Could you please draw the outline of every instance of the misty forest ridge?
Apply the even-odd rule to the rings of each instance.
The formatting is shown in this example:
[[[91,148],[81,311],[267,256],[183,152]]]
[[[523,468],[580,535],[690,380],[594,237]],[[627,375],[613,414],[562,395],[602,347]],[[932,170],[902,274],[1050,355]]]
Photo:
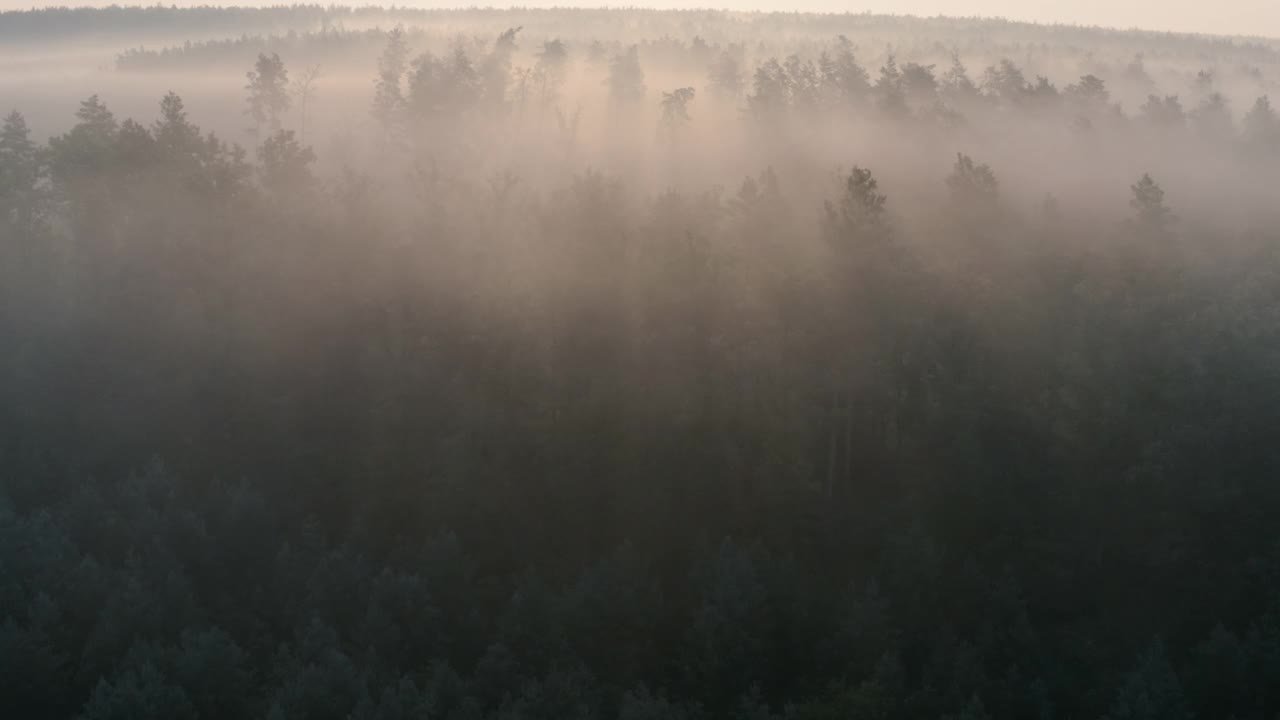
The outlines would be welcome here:
[[[702,11],[155,7],[0,12],[0,714],[3,718],[361,720],[939,720],[1274,720],[1280,713],[1280,123],[1280,41],[941,18]]]

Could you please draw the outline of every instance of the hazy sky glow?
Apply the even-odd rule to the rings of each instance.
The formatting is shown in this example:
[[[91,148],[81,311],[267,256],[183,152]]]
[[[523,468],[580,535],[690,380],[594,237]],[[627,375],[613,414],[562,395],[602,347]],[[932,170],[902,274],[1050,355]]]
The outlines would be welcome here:
[[[835,10],[852,9],[925,15],[966,15],[1001,16],[1019,20],[1086,24],[1190,32],[1257,34],[1280,36],[1280,0],[1107,0],[862,0],[858,2],[835,0],[804,0],[816,8]],[[754,0],[747,0],[747,4],[755,4]]]
[[[667,8],[713,7],[755,10],[810,10],[834,12],[866,12],[929,15],[972,16],[1001,16],[1018,20],[1084,24],[1183,32],[1260,35],[1280,38],[1280,0],[1054,0],[797,0],[790,2],[775,0],[640,0],[580,2],[572,0],[525,0],[515,3],[476,1],[400,0],[394,4],[412,7],[505,6],[513,4],[534,7],[567,6],[643,6]],[[16,9],[45,4],[26,0],[0,0],[0,8]],[[177,5],[222,4],[260,4],[252,1],[222,2],[216,0],[176,0]],[[105,5],[114,3],[129,4],[128,0],[90,0],[83,2],[72,1],[63,4]],[[355,0],[350,4],[393,4],[380,2],[366,3]]]

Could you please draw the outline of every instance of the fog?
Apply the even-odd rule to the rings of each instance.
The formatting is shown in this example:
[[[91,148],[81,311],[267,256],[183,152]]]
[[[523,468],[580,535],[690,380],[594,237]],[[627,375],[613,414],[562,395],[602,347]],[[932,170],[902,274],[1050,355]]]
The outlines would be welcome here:
[[[150,121],[160,96],[171,90],[182,97],[192,122],[249,148],[255,144],[244,115],[244,76],[259,51],[278,53],[295,75],[308,67],[320,68],[304,131],[298,102],[280,120],[319,150],[317,169],[330,178],[344,167],[381,176],[388,171],[370,110],[385,31],[403,25],[411,59],[426,51],[445,57],[461,46],[480,63],[492,38],[509,27],[522,27],[508,60],[511,76],[499,109],[458,111],[479,117],[502,143],[482,142],[459,167],[475,179],[506,170],[564,178],[589,167],[627,176],[637,192],[735,185],[746,173],[787,164],[801,179],[822,176],[851,161],[880,166],[902,200],[937,201],[945,189],[940,183],[958,151],[982,158],[1002,177],[1011,209],[1027,210],[1049,193],[1066,203],[1089,201],[1118,219],[1128,207],[1121,191],[1134,176],[1150,171],[1160,176],[1166,187],[1241,230],[1266,219],[1266,166],[1231,142],[1257,99],[1275,91],[1280,42],[1231,40],[959,20],[853,16],[757,16],[726,13],[662,14],[586,11],[439,12],[316,11],[227,13],[211,25],[153,13],[148,23],[32,22],[30,16],[12,16],[6,36],[18,42],[0,63],[0,90],[9,105],[22,110],[37,139],[69,130],[78,101],[96,92],[118,116]],[[1043,76],[1051,96],[1030,99],[1011,117],[1009,103],[980,102],[970,109],[935,86],[910,101],[909,124],[862,107],[834,113],[831,97],[814,97],[809,107],[790,107],[766,133],[747,110],[755,70],[771,59],[813,64],[834,53],[838,36],[846,36],[871,85],[891,54],[898,63],[929,69],[925,82],[938,85],[957,59],[984,100],[993,99],[983,75],[1006,59],[1029,88]],[[643,67],[643,93],[618,124],[605,87],[609,59],[636,42]],[[698,91],[679,139],[661,145],[657,133],[662,93],[681,87]],[[1150,132],[1142,117],[1149,98],[1176,96],[1182,112],[1177,131]],[[572,50],[552,92],[539,87],[538,51],[555,38]],[[727,49],[744,84],[735,97],[717,98],[710,91],[709,67]],[[1089,116],[1064,92],[1086,74],[1102,79],[1107,97]],[[1223,100],[1223,136],[1215,139],[1195,130],[1198,106],[1217,94]],[[545,149],[559,142],[558,117],[580,114],[573,151],[549,158]],[[416,138],[416,155],[434,155],[430,142]],[[548,190],[541,177],[526,189]]]
[[[1280,114],[1280,29],[1263,3],[963,3],[868,3],[858,14],[665,9],[284,7],[55,9],[0,13],[0,705],[20,717],[135,718],[809,718],[1274,718],[1280,711],[1280,490]]]
[[[1196,0],[1079,0],[1067,4],[1057,0],[799,0],[784,2],[773,0],[718,0],[710,2],[690,2],[686,0],[655,0],[643,5],[650,8],[683,10],[712,9],[740,11],[854,13],[873,13],[903,15],[1002,18],[1019,21],[1141,29],[1174,32],[1280,37],[1280,7],[1270,0],[1225,0],[1213,3]],[[634,7],[635,3],[600,0],[593,2],[565,2],[561,0],[528,0],[518,3],[476,3],[480,7],[554,8],[558,7],[619,8]],[[417,0],[399,7],[427,9],[457,7],[458,3]],[[32,2],[21,0],[0,0],[0,9],[27,9],[33,6]],[[174,4],[180,8],[205,4],[194,0],[185,0]],[[99,7],[114,4],[105,0],[81,4]],[[271,5],[273,3],[244,3],[249,6]],[[378,5],[374,3],[353,3],[357,5]]]

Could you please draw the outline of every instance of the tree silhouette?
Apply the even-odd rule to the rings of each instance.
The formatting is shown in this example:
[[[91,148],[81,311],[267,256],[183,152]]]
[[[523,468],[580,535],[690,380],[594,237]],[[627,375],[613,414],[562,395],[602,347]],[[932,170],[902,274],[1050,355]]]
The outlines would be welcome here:
[[[248,82],[244,89],[248,92],[246,113],[254,122],[253,134],[261,134],[264,130],[273,134],[280,130],[282,117],[291,107],[288,72],[278,54],[273,53],[269,56],[260,52],[253,68],[245,74]]]
[[[748,110],[757,120],[769,123],[776,123],[785,116],[791,102],[791,80],[786,71],[776,58],[771,58],[756,69],[753,79],[753,90],[747,101]]]
[[[690,120],[688,112],[688,106],[695,96],[695,88],[685,87],[669,92],[664,92],[661,107],[662,113],[659,126],[659,135],[669,141],[674,141],[681,130]]]
[[[1165,195],[1163,189],[1145,172],[1141,179],[1130,188],[1133,194],[1130,205],[1136,212],[1135,222],[1139,231],[1144,234],[1156,236],[1166,236],[1170,227],[1177,219],[1164,201]]]
[[[614,56],[609,65],[609,73],[606,83],[609,89],[610,100],[616,106],[635,104],[643,100],[646,90],[644,72],[640,64],[638,47],[633,45],[624,52]]]
[[[22,231],[29,230],[36,213],[36,190],[41,171],[39,150],[30,137],[30,131],[23,115],[15,110],[6,116],[0,129],[0,224],[7,224],[19,231],[15,235],[21,236]]]
[[[569,62],[569,55],[567,45],[561,40],[557,38],[544,42],[537,56],[537,69],[544,74],[548,82],[553,88],[557,88],[564,82]]]
[[[829,55],[824,51],[820,61],[820,70],[823,83],[837,106],[854,106],[860,104],[867,96],[871,87],[868,71],[857,62],[852,42],[843,35],[838,38],[834,55]]]
[[[923,65],[913,62],[902,65],[902,87],[905,99],[912,108],[923,108],[931,106],[936,100],[939,86],[933,70],[934,65]]]
[[[152,134],[161,153],[165,156],[172,159],[188,157],[201,149],[200,130],[189,121],[181,98],[170,91],[161,101],[161,116],[152,129]]]
[[[308,147],[302,145],[291,130],[279,130],[266,139],[257,152],[262,168],[262,178],[263,186],[272,192],[285,193],[304,191],[310,188],[313,181],[311,165],[316,159],[313,151]]]
[[[711,93],[714,97],[723,101],[736,101],[743,95],[745,82],[744,75],[737,58],[729,50],[724,50],[717,57],[710,67],[708,74],[708,83]]]
[[[1090,74],[1082,77],[1077,83],[1067,86],[1064,92],[1065,97],[1077,106],[1078,111],[1097,114],[1104,110],[1110,102],[1110,94],[1103,80],[1094,75]]]
[[[1255,149],[1265,151],[1280,151],[1280,116],[1272,107],[1269,97],[1263,96],[1258,98],[1253,106],[1243,119],[1242,124],[1243,135],[1245,142]]]
[[[1185,123],[1185,114],[1179,98],[1175,95],[1162,97],[1150,94],[1146,103],[1142,106],[1141,111],[1143,119],[1154,126],[1168,129],[1181,128]]]
[[[1235,123],[1226,97],[1216,91],[1205,97],[1191,114],[1191,119],[1198,134],[1202,137],[1212,141],[1234,140],[1236,136]]]
[[[388,33],[387,43],[378,61],[378,75],[375,85],[375,93],[371,113],[381,129],[381,139],[384,144],[398,138],[403,129],[403,115],[405,108],[405,100],[402,81],[408,67],[409,49],[402,27],[397,27]]]
[[[999,185],[991,168],[986,164],[977,164],[967,155],[958,152],[956,162],[952,171],[946,179],[952,205],[955,210],[971,221],[986,224],[990,222],[993,214],[997,209],[999,198]]]
[[[492,108],[504,108],[507,102],[507,92],[512,80],[512,58],[517,49],[516,39],[523,27],[508,28],[497,37],[491,50],[483,59],[480,65],[479,72],[482,99]]]
[[[958,53],[952,53],[952,65],[943,75],[940,82],[940,90],[945,100],[950,103],[962,106],[970,105],[980,100],[981,92],[969,75],[967,69]]]
[[[1007,57],[985,71],[983,81],[983,88],[991,96],[1006,104],[1016,104],[1025,98],[1031,89],[1021,69]]]
[[[909,110],[906,100],[902,73],[897,64],[896,57],[890,53],[885,63],[880,69],[875,88],[879,109],[886,115],[893,118],[903,118],[908,114]]]
[[[825,206],[826,228],[829,237],[835,242],[859,244],[878,243],[888,239],[889,231],[886,215],[887,197],[878,192],[878,183],[870,170],[854,166],[844,184],[844,191],[836,201],[826,201]]]
[[[1156,84],[1147,70],[1144,55],[1138,52],[1125,67],[1122,77],[1130,86],[1142,92],[1146,92]]]
[[[51,170],[55,180],[66,181],[95,174],[109,167],[116,152],[115,143],[120,127],[113,114],[99,99],[96,94],[80,103],[80,107],[76,114],[77,124],[67,133],[50,141],[50,148],[52,152]]]
[[[415,59],[408,80],[407,107],[412,118],[416,121],[438,121],[455,122],[477,108],[483,97],[482,77],[464,48],[458,47],[447,57],[438,59],[429,53],[424,53]]]
[[[1194,716],[1185,698],[1181,684],[1166,655],[1163,643],[1158,641],[1143,654],[1138,665],[1129,675],[1118,694],[1105,720],[1189,720]]]

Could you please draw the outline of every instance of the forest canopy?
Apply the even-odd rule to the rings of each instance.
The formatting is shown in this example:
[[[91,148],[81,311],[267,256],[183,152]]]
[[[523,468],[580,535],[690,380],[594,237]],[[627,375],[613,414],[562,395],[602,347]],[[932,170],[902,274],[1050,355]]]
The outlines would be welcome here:
[[[0,13],[0,103],[0,227],[0,708],[21,718],[555,718],[813,720],[832,718],[1276,718],[1280,704],[1280,244],[1280,42],[940,18],[631,10],[415,10],[297,6],[270,8],[103,8]]]

